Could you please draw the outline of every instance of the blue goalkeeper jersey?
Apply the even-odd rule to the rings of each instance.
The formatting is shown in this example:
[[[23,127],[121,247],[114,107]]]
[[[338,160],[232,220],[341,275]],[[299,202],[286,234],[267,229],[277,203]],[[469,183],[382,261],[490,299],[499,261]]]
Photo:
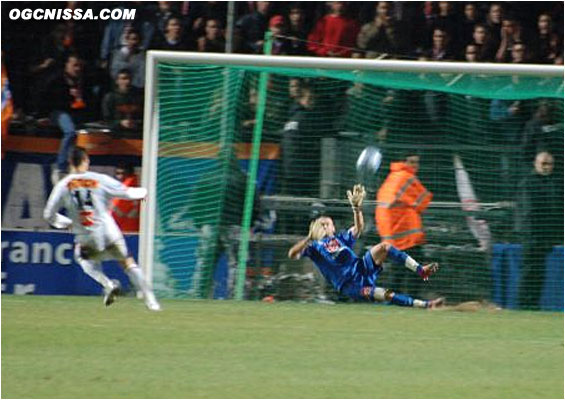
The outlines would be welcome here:
[[[312,242],[308,247],[303,250],[302,255],[310,258],[314,263],[326,279],[339,291],[346,282],[353,278],[357,269],[357,265],[361,260],[352,249],[356,240],[351,230],[341,231],[335,236],[328,237]]]

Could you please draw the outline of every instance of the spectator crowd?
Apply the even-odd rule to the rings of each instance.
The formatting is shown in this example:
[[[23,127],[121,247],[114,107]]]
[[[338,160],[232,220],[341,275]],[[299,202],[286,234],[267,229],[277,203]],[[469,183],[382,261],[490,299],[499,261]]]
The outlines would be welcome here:
[[[226,47],[227,2],[161,2],[107,2],[87,3],[75,2],[57,3],[66,8],[136,8],[136,17],[134,21],[114,20],[104,23],[97,21],[12,21],[7,18],[8,9],[35,7],[29,2],[15,2],[3,9],[2,50],[14,102],[15,120],[46,117],[63,132],[67,142],[72,139],[71,130],[86,121],[102,121],[118,135],[139,135],[141,123],[141,97],[144,84],[145,52],[149,49],[210,52],[224,52]],[[263,52],[265,31],[270,30],[274,36],[272,53],[276,55],[402,59],[482,62],[563,64],[563,3],[559,2],[439,2],[235,2],[235,33],[231,41],[233,52],[259,54]]]
[[[235,2],[233,36],[226,39],[228,2],[161,2],[144,2],[50,3],[66,8],[136,8],[135,20],[111,20],[105,23],[87,20],[31,21],[9,20],[7,8],[3,10],[2,63],[6,69],[13,105],[12,133],[41,134],[47,131],[62,138],[52,178],[55,182],[66,170],[66,153],[75,140],[78,128],[107,129],[117,138],[141,138],[143,115],[143,96],[146,50],[153,49],[177,51],[226,52],[226,41],[233,52],[260,54],[264,52],[265,33],[269,30],[273,35],[272,54],[279,55],[511,63],[563,64],[563,2],[294,2]],[[300,80],[291,78],[285,98],[269,100],[265,129],[272,131],[283,128],[276,120],[303,120],[302,125],[307,125],[309,111],[319,95]],[[425,91],[423,97],[428,118],[436,122],[444,113],[442,94]],[[497,121],[510,118],[524,108],[520,104],[494,100],[490,118]],[[254,123],[254,99],[256,88],[249,88],[249,116],[242,121],[241,130],[251,133]],[[336,105],[360,88],[354,85],[350,90],[323,94],[333,98]],[[10,9],[36,7],[30,3],[11,3]],[[383,99],[383,104],[394,103],[392,92]],[[386,122],[380,132],[384,138],[389,130]],[[340,110],[324,110],[333,115]],[[386,120],[386,110],[378,113]],[[287,147],[292,140],[281,143]]]

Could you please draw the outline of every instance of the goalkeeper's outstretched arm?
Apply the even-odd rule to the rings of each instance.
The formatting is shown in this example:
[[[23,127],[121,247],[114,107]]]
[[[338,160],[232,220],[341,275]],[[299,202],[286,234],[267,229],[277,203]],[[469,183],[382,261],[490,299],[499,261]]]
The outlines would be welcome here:
[[[354,224],[351,229],[353,234],[356,238],[360,237],[364,229],[364,220],[362,211],[361,207],[353,207],[354,223]]]
[[[366,195],[365,189],[362,185],[358,184],[354,186],[353,191],[347,191],[348,199],[352,207],[354,218],[354,225],[350,229],[355,237],[358,238],[360,237],[364,229],[364,220],[362,212],[362,203]]]

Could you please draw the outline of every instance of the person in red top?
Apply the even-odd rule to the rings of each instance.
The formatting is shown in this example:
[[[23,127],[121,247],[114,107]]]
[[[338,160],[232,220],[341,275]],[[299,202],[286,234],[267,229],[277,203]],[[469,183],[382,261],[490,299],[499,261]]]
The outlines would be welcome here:
[[[139,219],[140,203],[137,199],[136,201],[115,198],[113,201],[111,207],[111,214],[121,230],[124,232],[139,232]],[[114,175],[116,179],[123,183],[127,187],[135,187],[139,186],[137,176],[132,165],[120,162],[116,168]]]
[[[420,214],[426,210],[433,196],[422,184],[417,177],[420,158],[416,153],[407,152],[403,161],[391,163],[390,172],[377,193],[377,203],[375,215],[376,225],[382,241],[390,244],[402,251],[408,251],[416,257],[423,258],[423,252],[420,246],[426,242]],[[393,282],[400,291],[413,290],[409,293],[419,292],[420,284],[409,275],[400,270],[395,272],[392,278]]]
[[[357,38],[360,28],[359,24],[354,20],[343,15],[345,10],[345,3],[336,1],[331,3],[330,12],[318,21],[308,37],[308,50],[318,56],[335,57],[350,57],[353,49],[355,48]]]

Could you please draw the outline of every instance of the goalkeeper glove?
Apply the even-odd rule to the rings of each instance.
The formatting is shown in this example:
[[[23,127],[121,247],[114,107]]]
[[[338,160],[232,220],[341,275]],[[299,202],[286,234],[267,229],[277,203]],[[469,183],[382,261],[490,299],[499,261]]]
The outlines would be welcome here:
[[[358,184],[353,186],[353,191],[348,190],[347,192],[347,196],[352,208],[357,209],[361,207],[364,199],[366,195],[365,189],[362,185]]]

